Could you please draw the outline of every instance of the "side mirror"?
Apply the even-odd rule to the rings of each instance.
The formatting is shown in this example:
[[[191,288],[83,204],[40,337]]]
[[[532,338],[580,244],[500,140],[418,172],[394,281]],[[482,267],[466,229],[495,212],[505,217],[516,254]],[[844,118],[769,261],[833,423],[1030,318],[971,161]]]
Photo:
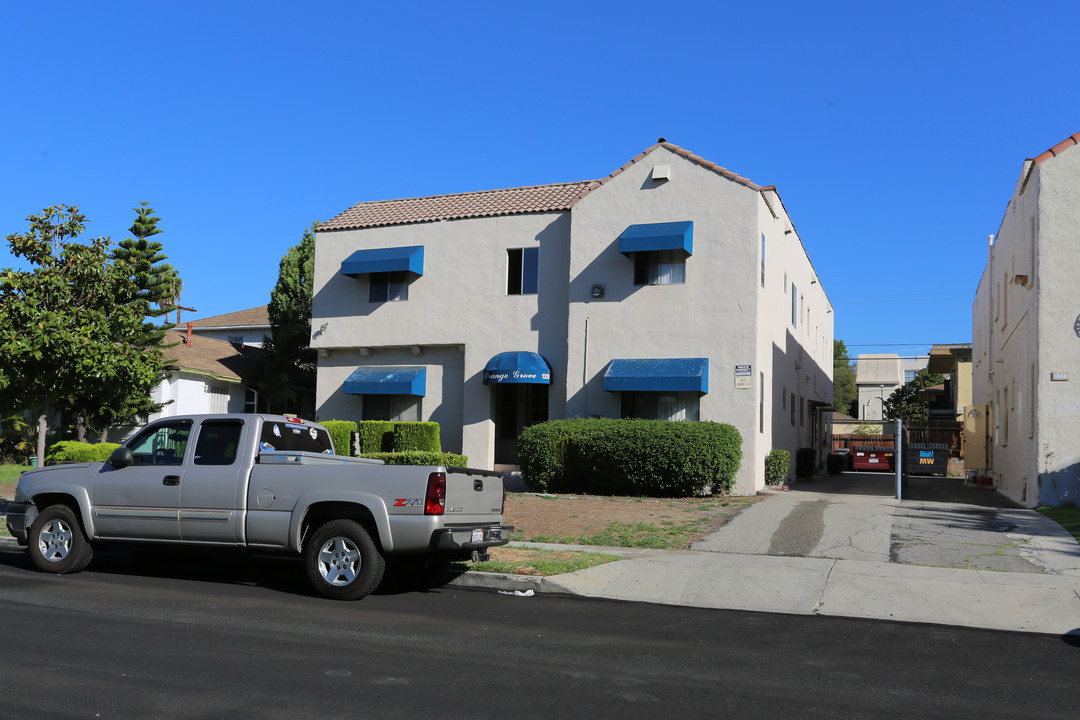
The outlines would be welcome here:
[[[132,455],[131,451],[128,447],[122,446],[113,451],[107,462],[114,467],[118,469],[126,467],[132,464]]]

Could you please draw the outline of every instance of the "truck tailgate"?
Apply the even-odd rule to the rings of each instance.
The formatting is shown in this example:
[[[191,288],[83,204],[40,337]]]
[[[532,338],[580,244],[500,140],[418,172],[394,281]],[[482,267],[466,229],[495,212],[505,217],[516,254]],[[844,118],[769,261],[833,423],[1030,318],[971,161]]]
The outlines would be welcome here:
[[[445,514],[447,523],[470,522],[468,523],[483,522],[496,523],[501,522],[501,516],[504,499],[504,484],[502,474],[497,472],[467,468],[447,467]]]

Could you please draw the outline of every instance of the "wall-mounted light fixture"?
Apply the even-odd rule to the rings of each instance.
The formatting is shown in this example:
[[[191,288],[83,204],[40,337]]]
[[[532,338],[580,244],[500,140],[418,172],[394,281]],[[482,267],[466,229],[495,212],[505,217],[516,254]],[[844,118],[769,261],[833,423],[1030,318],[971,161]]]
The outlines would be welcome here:
[[[593,284],[591,291],[591,297],[594,299],[599,299],[605,297],[605,285],[601,284]]]

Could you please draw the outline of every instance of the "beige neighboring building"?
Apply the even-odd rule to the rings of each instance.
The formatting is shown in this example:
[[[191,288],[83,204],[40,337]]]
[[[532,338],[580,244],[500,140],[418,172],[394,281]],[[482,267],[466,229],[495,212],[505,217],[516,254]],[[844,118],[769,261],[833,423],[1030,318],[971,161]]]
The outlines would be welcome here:
[[[987,261],[973,303],[973,400],[965,415],[966,465],[992,478],[999,491],[1028,507],[1080,502],[1080,304],[1074,300],[1080,259],[1080,149],[1074,148],[1080,141],[1079,132],[1035,158],[1025,160],[996,238],[991,236]]]
[[[946,420],[962,422],[967,410],[972,405],[972,344],[935,344],[930,352],[927,368],[929,372],[947,376],[943,389],[943,397],[942,407],[949,409],[938,411],[931,407],[930,412],[930,420]]]
[[[884,403],[892,393],[915,378],[917,370],[927,368],[928,356],[902,357],[894,353],[885,354],[859,354],[856,359],[856,384],[858,392],[858,419],[863,421],[882,422]]]
[[[316,232],[312,347],[318,349],[317,411],[319,418],[430,420],[440,422],[444,449],[463,453],[476,468],[516,462],[516,438],[524,426],[549,419],[589,416],[722,421],[736,426],[743,439],[743,460],[736,482],[737,492],[750,493],[764,486],[764,457],[774,448],[826,447],[832,391],[833,309],[776,189],[760,185],[662,140],[602,180],[361,203],[320,225]]]

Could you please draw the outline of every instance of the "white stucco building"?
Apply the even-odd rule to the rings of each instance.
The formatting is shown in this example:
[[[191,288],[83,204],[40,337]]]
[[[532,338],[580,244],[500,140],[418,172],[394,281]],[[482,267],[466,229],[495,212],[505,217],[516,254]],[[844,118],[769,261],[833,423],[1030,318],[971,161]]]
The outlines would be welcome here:
[[[317,228],[312,347],[319,351],[316,409],[320,419],[418,419],[439,421],[444,449],[463,452],[473,467],[515,462],[515,439],[523,426],[547,419],[594,416],[723,421],[736,426],[743,437],[743,460],[736,491],[749,493],[763,486],[764,456],[773,448],[821,447],[828,434],[826,415],[832,398],[833,309],[775,188],[759,185],[662,140],[602,180],[357,204]]]
[[[918,370],[927,368],[929,356],[911,356],[903,357],[893,353],[859,354],[856,360],[856,383],[858,394],[858,419],[879,422],[883,419],[884,402],[899,388],[915,379]]]
[[[1025,161],[996,238],[991,237],[986,265],[973,304],[973,357],[972,404],[965,416],[966,465],[992,477],[998,490],[1026,506],[1080,501],[1080,304],[1073,299],[1080,259],[1080,149],[1075,149],[1080,139],[1079,132],[1039,156]]]

